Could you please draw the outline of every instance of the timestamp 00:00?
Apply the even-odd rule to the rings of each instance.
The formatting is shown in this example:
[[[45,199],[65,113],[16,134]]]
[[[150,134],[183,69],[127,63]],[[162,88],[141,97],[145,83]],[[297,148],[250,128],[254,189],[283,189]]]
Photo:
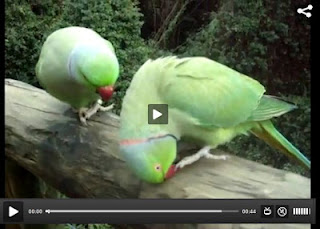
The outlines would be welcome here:
[[[43,214],[43,210],[41,209],[28,209],[28,214]]]

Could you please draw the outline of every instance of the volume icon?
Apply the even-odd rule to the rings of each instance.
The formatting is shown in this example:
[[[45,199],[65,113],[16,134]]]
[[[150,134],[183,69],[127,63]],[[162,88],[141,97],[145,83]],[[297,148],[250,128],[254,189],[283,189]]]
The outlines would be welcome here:
[[[311,213],[311,208],[293,208],[293,215],[310,215]]]

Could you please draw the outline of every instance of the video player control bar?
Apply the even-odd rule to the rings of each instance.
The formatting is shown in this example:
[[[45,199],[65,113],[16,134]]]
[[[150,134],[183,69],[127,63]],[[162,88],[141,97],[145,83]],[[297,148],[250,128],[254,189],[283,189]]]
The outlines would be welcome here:
[[[187,200],[167,199],[163,200],[147,199],[141,200],[137,199],[117,200],[87,199],[0,199],[0,223],[49,224],[53,223],[57,224],[68,223],[102,223],[119,224],[117,223],[132,224],[165,223],[305,223],[314,224],[316,218],[315,199],[241,199],[233,200],[229,199],[205,200]]]
[[[145,210],[60,210],[48,209],[44,211],[49,214],[52,213],[222,213],[239,212],[239,210],[169,210],[147,210],[149,209]]]

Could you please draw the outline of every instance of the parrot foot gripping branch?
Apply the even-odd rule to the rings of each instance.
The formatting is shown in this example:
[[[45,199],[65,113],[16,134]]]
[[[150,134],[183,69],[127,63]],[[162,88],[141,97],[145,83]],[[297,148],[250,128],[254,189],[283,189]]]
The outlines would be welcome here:
[[[229,155],[214,155],[210,153],[210,150],[213,148],[209,146],[205,146],[196,153],[190,156],[188,156],[184,158],[175,165],[176,169],[182,169],[184,166],[189,165],[197,161],[202,157],[209,159],[220,160],[227,160],[228,156]]]
[[[92,117],[95,114],[99,111],[103,111],[104,112],[112,110],[114,106],[114,104],[108,105],[110,106],[104,107],[102,105],[102,100],[98,99],[91,108],[80,108],[78,112],[79,112],[79,118],[82,124],[86,126],[87,126],[87,122],[86,121]]]

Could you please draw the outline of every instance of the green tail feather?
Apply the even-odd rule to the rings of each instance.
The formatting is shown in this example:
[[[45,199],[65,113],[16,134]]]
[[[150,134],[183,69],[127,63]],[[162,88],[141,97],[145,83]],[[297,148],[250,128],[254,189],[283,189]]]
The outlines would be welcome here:
[[[280,133],[275,128],[270,120],[266,121],[259,122],[259,127],[257,127],[251,130],[252,133],[258,137],[263,140],[271,146],[279,150],[287,155],[287,156],[292,158],[299,162],[300,164],[308,169],[310,169],[310,162],[308,158],[307,158],[294,146]]]

